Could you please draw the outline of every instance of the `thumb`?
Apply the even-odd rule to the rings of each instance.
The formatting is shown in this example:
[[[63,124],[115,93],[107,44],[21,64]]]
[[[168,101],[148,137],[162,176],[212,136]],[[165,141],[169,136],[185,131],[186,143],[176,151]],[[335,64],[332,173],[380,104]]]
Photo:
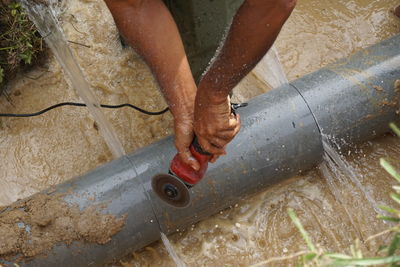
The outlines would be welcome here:
[[[200,168],[200,164],[192,155],[189,149],[187,147],[185,150],[177,152],[181,160],[186,164],[190,166],[195,170],[198,171]]]

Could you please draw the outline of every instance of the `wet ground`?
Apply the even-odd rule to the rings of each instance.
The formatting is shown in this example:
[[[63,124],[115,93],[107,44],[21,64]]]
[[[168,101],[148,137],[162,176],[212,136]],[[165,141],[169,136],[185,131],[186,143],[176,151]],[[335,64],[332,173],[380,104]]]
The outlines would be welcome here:
[[[335,186],[343,198],[338,199],[328,185],[330,180],[322,175],[320,170],[316,169],[300,177],[295,177],[240,203],[234,207],[195,225],[187,231],[172,236],[172,243],[178,255],[190,266],[247,266],[272,257],[288,255],[306,248],[305,244],[287,216],[286,208],[293,207],[316,243],[327,250],[345,251],[356,238],[364,241],[362,247],[366,253],[373,253],[377,247],[375,241],[366,242],[367,238],[388,226],[375,219],[376,214],[362,191],[345,175],[334,173]],[[65,107],[35,118],[25,119],[0,119],[0,205],[6,205],[14,201],[83,173],[110,160],[111,155],[86,110],[82,108]],[[298,5],[277,40],[277,49],[290,81],[362,48],[400,32],[400,21],[389,11],[399,3],[393,0],[380,1],[360,0],[347,1],[309,0],[299,0]],[[64,27],[68,40],[86,45],[71,44],[81,66],[102,103],[118,104],[128,102],[150,110],[161,110],[165,104],[146,65],[129,49],[122,49],[112,18],[101,0],[88,1],[70,0],[63,15]],[[36,111],[58,102],[79,100],[65,80],[60,66],[52,58],[47,65],[40,67],[16,80],[11,86],[11,102],[0,98],[0,112],[13,112],[18,113]],[[378,203],[389,203],[388,193],[393,182],[378,165],[378,158],[383,157],[400,158],[400,142],[392,136],[386,136],[363,145],[347,157],[348,165],[354,169],[364,189]],[[126,151],[130,152],[172,133],[172,117],[168,114],[153,118],[127,109],[104,111],[116,129]],[[139,252],[133,253],[133,258],[123,259],[129,266],[174,266],[162,245],[155,244]],[[250,74],[235,91],[237,99],[243,100],[270,89]],[[274,262],[278,266],[286,266],[288,262]]]

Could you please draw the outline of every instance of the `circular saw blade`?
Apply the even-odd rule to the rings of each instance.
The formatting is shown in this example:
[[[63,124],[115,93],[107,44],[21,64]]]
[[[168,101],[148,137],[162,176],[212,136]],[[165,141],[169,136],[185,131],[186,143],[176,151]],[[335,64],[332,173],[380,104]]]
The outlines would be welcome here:
[[[180,179],[172,175],[166,174],[158,174],[152,178],[152,187],[157,196],[167,203],[175,207],[185,207],[189,205],[190,201],[190,196],[188,188]]]

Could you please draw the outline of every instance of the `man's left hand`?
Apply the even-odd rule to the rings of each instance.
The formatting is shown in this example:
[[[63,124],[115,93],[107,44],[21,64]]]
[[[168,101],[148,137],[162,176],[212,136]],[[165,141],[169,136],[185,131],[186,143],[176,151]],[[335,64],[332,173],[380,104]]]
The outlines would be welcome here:
[[[202,94],[199,90],[196,98],[194,120],[194,131],[202,149],[214,155],[213,156],[210,161],[215,162],[219,156],[226,154],[226,146],[236,135],[240,129],[240,116],[232,113],[230,100],[229,96],[219,100],[211,99],[206,95]]]

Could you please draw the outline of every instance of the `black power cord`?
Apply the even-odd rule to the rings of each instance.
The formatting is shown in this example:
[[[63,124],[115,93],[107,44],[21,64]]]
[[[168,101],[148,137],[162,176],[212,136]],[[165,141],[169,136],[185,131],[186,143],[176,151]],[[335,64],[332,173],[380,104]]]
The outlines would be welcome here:
[[[49,107],[42,110],[38,112],[32,113],[21,114],[5,113],[0,113],[0,117],[32,117],[41,115],[53,109],[64,106],[71,106],[84,107],[87,105],[83,103],[69,102],[62,102]],[[168,107],[160,111],[153,112],[145,110],[141,108],[131,104],[127,103],[123,104],[117,105],[111,105],[101,104],[100,107],[104,108],[115,109],[125,107],[129,107],[147,115],[160,115],[166,113],[169,109]]]

